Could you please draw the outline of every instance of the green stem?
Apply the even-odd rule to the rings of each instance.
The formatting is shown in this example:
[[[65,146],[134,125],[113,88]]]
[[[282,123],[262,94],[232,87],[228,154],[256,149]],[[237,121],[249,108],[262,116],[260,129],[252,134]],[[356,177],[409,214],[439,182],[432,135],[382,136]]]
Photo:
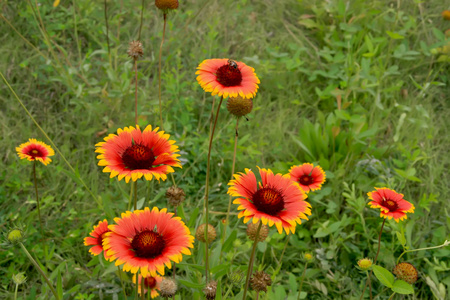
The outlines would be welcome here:
[[[33,173],[35,192],[37,205],[39,222],[40,226],[41,235],[43,240],[43,245],[44,255],[47,261],[47,249],[45,241],[44,230],[40,211],[40,207],[38,191],[36,173],[36,160],[34,160],[33,167]]]
[[[14,300],[17,300],[18,289],[18,285],[17,283],[15,287]]]
[[[228,289],[224,296],[223,295],[223,299],[229,299],[227,297],[231,291],[233,287],[233,286],[234,285],[230,284]]]
[[[423,248],[408,250],[404,250],[402,254],[399,257],[397,261],[397,264],[399,264],[399,262],[402,256],[407,253],[410,252],[420,251],[425,250],[437,249],[438,248],[444,247],[450,244],[446,241],[444,244],[437,246]]]
[[[142,279],[141,277],[141,300],[145,300],[144,284],[145,278],[144,279],[141,275]],[[149,295],[151,293],[150,290],[148,291]]]
[[[105,22],[106,32],[107,44],[109,60],[111,60],[111,55],[109,39],[109,27],[107,11],[107,0],[104,0],[104,12]]]
[[[76,11],[75,0],[72,0],[73,15],[74,23],[74,31],[75,39],[77,46],[78,53],[79,59],[79,66],[81,65],[82,61],[81,53],[81,49],[78,36],[77,21],[76,15]],[[81,71],[84,69],[80,68]]]
[[[213,139],[218,118],[220,112],[220,108],[223,100],[223,96],[222,96],[219,103],[211,132],[210,137],[208,150],[207,161],[206,181],[205,186],[205,198],[204,202],[205,210],[205,218],[206,222],[205,231],[205,240],[208,241],[208,235],[209,213],[208,201],[209,193],[209,185],[210,165],[210,161],[212,145]],[[205,246],[205,273],[206,283],[208,283],[208,264],[209,266],[208,257],[208,244],[206,241]]]
[[[134,188],[133,183],[131,184],[130,193],[129,200],[127,208],[128,211],[131,210],[131,204],[133,200],[133,194]]]
[[[301,278],[299,290],[298,292],[298,296],[297,300],[301,299],[300,298],[300,295],[301,293],[304,280],[305,275],[306,273],[307,267],[307,263],[306,261],[304,269],[302,273],[302,277]]]
[[[12,88],[9,83],[6,79],[1,71],[0,70],[0,75],[16,99],[20,104],[30,118],[42,133],[47,139],[54,149],[61,157],[69,168],[75,175],[92,197],[98,205],[100,209],[104,209],[100,201],[99,200],[88,187],[86,184],[74,169],[59,149],[50,138],[37,122],[28,110]]]
[[[40,274],[44,277],[44,279],[51,290],[55,298],[58,300],[60,299],[56,291],[52,285],[50,281],[44,272],[39,265],[34,259],[22,243],[19,243],[19,244],[24,252]]]
[[[231,175],[231,179],[232,181],[233,177],[235,170],[236,156],[237,150],[238,136],[239,116],[236,121],[235,134],[234,148],[233,157],[232,168]],[[228,226],[229,220],[229,216],[231,208],[232,198],[231,194],[229,198],[228,208],[227,209],[226,220],[223,232],[222,237],[221,243],[223,244],[226,236],[226,231]]]
[[[249,286],[249,283],[252,272],[253,267],[254,259],[256,248],[258,241],[260,231],[262,226],[262,222],[259,222],[259,225],[256,232],[255,237],[255,238],[251,254],[248,268],[247,273],[245,287],[243,297],[243,298],[241,299],[246,300],[247,291]]]
[[[159,106],[160,124],[161,130],[164,130],[163,127],[162,108],[161,85],[161,76],[162,62],[161,64],[162,58],[162,51],[165,35],[165,31],[167,19],[167,15],[168,14],[164,13],[164,21],[162,38],[160,46],[159,55],[159,65],[158,78]]]
[[[138,124],[138,95],[137,97],[138,91],[138,79],[137,62],[137,58],[135,58],[134,61],[135,79],[135,121],[136,127]]]
[[[287,237],[282,253],[279,260],[279,266],[280,268],[282,264],[282,260],[286,249],[290,239],[291,234],[290,236],[290,233]]]
[[[137,208],[137,181],[133,181],[134,197],[134,209],[136,212]]]
[[[139,299],[138,298],[138,294],[139,288],[138,290],[139,284],[138,277],[139,271],[137,271],[135,275],[135,300]]]
[[[383,221],[379,234],[378,241],[378,247],[377,251],[373,264],[376,264],[380,249],[381,245],[381,237],[384,225],[385,225],[386,219],[386,217]],[[364,294],[365,291],[370,282],[371,278],[371,275],[373,271],[372,269],[370,272],[364,288],[360,298],[360,300],[363,298]],[[370,293],[370,299],[372,300],[372,295],[371,284],[369,289]]]
[[[259,295],[260,291],[257,291],[256,294],[256,300],[258,300],[259,299]]]
[[[389,298],[388,300],[394,299],[393,298],[393,297],[396,293],[395,291]]]
[[[122,279],[122,271],[118,265],[117,267],[118,269],[118,273],[122,288],[124,296],[124,299],[128,299],[127,298],[125,287]]]

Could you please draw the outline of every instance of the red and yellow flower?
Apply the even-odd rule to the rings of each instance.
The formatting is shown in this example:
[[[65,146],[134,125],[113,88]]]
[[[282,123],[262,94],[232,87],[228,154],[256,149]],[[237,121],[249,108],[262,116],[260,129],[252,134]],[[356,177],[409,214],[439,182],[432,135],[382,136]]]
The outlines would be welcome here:
[[[398,222],[407,218],[406,213],[413,213],[415,208],[413,204],[403,199],[404,195],[397,192],[388,188],[375,188],[376,190],[368,193],[368,197],[372,200],[369,204],[371,208],[381,208],[380,217],[382,217],[390,219],[394,218],[395,221]]]
[[[260,82],[254,71],[254,69],[241,62],[234,61],[226,58],[224,59],[208,59],[203,61],[197,68],[197,81],[206,92],[211,92],[212,95],[218,95],[226,98],[230,96],[233,97],[238,97],[238,95],[244,98],[253,98],[256,94]]]
[[[116,225],[109,225],[110,232],[106,234],[103,245],[110,257],[110,261],[116,260],[115,265],[118,266],[124,264],[123,270],[136,273],[140,270],[141,275],[145,277],[149,276],[156,277],[158,273],[164,276],[164,266],[171,268],[171,260],[178,264],[182,259],[182,254],[191,255],[189,248],[193,248],[194,238],[180,217],[173,217],[174,213],[167,213],[167,209],[160,210],[155,206],[151,211],[148,207],[143,210],[127,211],[126,213],[122,213],[121,218],[115,218]]]
[[[124,178],[127,183],[132,179],[134,181],[144,176],[145,180],[152,180],[152,178],[166,180],[168,173],[174,172],[173,166],[181,168],[181,164],[177,158],[179,155],[174,153],[179,151],[174,140],[169,140],[170,135],[162,131],[158,131],[158,126],[153,130],[150,124],[142,132],[137,124],[135,128],[131,126],[123,129],[118,129],[117,135],[111,134],[105,138],[105,142],[96,143],[96,152],[101,154],[96,157],[100,160],[98,166],[105,166],[102,172],[109,172],[111,178],[118,176],[119,181]]]
[[[162,280],[162,277],[157,275],[158,276],[152,277],[154,276],[148,276],[144,278],[143,279],[142,275],[138,275],[138,293],[141,294],[141,285],[144,284],[144,295],[148,291],[150,291],[150,294],[151,298],[155,298],[159,295],[158,291],[159,289],[159,285]],[[136,283],[136,276],[132,276],[132,280],[135,285]]]
[[[258,168],[262,181],[258,183],[254,173],[250,169],[245,169],[245,173],[234,174],[234,179],[229,182],[228,194],[232,196],[239,197],[232,202],[240,205],[237,210],[243,210],[239,213],[238,218],[244,217],[244,223],[247,223],[251,218],[253,223],[257,223],[260,219],[264,225],[276,226],[280,234],[284,229],[288,235],[290,231],[295,232],[296,223],[301,224],[301,219],[309,220],[306,215],[311,215],[310,204],[304,200],[308,197],[297,182],[290,180],[289,175],[278,174],[274,175],[272,171]]]
[[[322,184],[325,182],[326,175],[322,168],[319,166],[314,167],[314,165],[310,163],[304,163],[304,164],[291,167],[289,171],[289,175],[291,179],[298,183],[303,190],[307,193],[311,191],[317,190],[321,189]]]
[[[105,259],[109,259],[109,257],[104,250],[103,245],[103,240],[105,237],[106,233],[110,231],[108,228],[108,223],[106,219],[104,220],[99,222],[90,233],[90,237],[85,237],[84,241],[84,245],[87,246],[94,246],[89,249],[90,253],[95,256],[98,255],[103,252]]]
[[[17,153],[20,159],[26,159],[30,161],[41,161],[44,165],[48,165],[51,161],[49,157],[55,154],[54,150],[48,145],[42,142],[35,139],[30,138],[28,142],[22,144],[16,148]]]

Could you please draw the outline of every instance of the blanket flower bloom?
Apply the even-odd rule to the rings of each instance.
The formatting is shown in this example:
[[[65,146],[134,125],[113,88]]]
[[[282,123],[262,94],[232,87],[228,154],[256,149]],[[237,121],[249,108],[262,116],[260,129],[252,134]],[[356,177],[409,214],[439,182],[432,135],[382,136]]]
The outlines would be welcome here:
[[[142,277],[142,275],[138,275],[138,293],[141,294],[141,286],[143,283],[144,287],[144,295],[148,291],[150,291],[150,295],[152,299],[157,297],[159,295],[158,291],[159,289],[159,285],[162,280],[162,277],[157,275],[158,276],[153,277],[153,276]],[[132,280],[134,284],[136,284],[136,280],[135,276],[132,276]]]
[[[95,256],[98,255],[103,252],[105,259],[109,260],[109,257],[104,250],[102,244],[105,237],[106,233],[110,231],[108,228],[108,223],[106,219],[102,221],[99,221],[98,225],[94,227],[90,234],[90,237],[85,237],[84,241],[84,245],[87,246],[94,246],[89,249],[90,253]]]
[[[275,224],[279,233],[282,233],[283,229],[289,234],[289,232],[295,233],[296,223],[301,224],[301,219],[309,220],[306,215],[311,215],[310,204],[304,200],[308,197],[298,183],[291,180],[288,175],[276,174],[275,176],[271,170],[257,168],[263,181],[258,183],[254,174],[250,169],[245,169],[245,173],[234,174],[234,179],[229,182],[228,194],[235,197],[241,197],[234,200],[233,204],[239,204],[238,210],[243,210],[239,213],[238,218],[244,217],[244,223],[247,223],[251,218],[253,223],[257,223],[260,220],[265,225],[273,226]]]
[[[231,60],[226,58],[224,59],[209,59],[205,60],[197,67],[198,71],[196,73],[198,82],[205,92],[211,92],[212,96],[217,95],[225,97],[223,98],[232,97],[253,98],[256,94],[260,81],[256,75],[253,68],[248,66],[244,63]]]
[[[96,157],[100,160],[98,166],[105,166],[102,172],[110,172],[110,178],[117,176],[119,181],[124,178],[127,183],[132,179],[134,181],[144,176],[145,179],[150,181],[152,178],[166,180],[168,173],[174,172],[173,166],[181,168],[180,161],[176,158],[180,155],[174,153],[179,151],[174,140],[169,140],[170,135],[158,130],[157,126],[153,131],[151,125],[148,125],[143,132],[137,124],[135,128],[131,126],[123,129],[118,129],[117,135],[111,134],[105,138],[105,142],[96,143],[96,152],[101,154]]]
[[[30,161],[35,161],[35,160],[39,161],[45,165],[47,165],[52,161],[49,157],[55,154],[54,150],[48,145],[42,142],[35,139],[30,138],[28,142],[22,144],[16,148],[17,153],[20,159],[26,159]]]
[[[124,264],[123,270],[136,274],[139,270],[144,278],[148,276],[156,277],[158,273],[164,276],[164,266],[171,268],[171,260],[178,264],[182,259],[182,254],[191,255],[189,248],[193,248],[194,238],[185,224],[180,217],[173,217],[174,213],[167,213],[167,209],[159,210],[156,206],[151,210],[147,207],[143,210],[127,211],[126,213],[122,213],[121,218],[115,218],[116,225],[110,225],[108,228],[112,231],[106,234],[103,245],[110,257],[110,261],[116,260],[115,265],[118,266]]]
[[[382,217],[390,219],[394,218],[397,223],[401,220],[407,219],[406,213],[413,213],[415,208],[413,204],[403,199],[404,195],[397,192],[388,188],[375,188],[376,190],[368,193],[368,197],[372,200],[368,205],[372,208],[381,208],[380,217]]]
[[[317,190],[321,189],[322,184],[325,182],[326,175],[322,168],[319,166],[314,167],[314,165],[310,163],[304,163],[304,164],[291,167],[289,171],[289,175],[291,179],[299,183],[300,187],[307,193],[311,191]]]

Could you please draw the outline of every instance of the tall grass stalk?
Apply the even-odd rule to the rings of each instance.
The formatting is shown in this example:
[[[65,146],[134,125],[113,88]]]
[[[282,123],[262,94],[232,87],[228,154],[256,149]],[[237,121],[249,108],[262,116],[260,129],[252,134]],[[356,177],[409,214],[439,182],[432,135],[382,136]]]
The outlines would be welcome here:
[[[36,160],[34,160],[33,163],[33,175],[35,191],[37,205],[38,215],[39,220],[40,228],[42,239],[44,254],[46,261],[47,259],[47,250],[44,233],[44,228],[42,223],[42,219],[40,210],[40,206],[38,190],[37,184],[36,171]]]
[[[167,20],[167,14],[165,13],[164,12],[163,17],[164,21],[163,28],[162,38],[159,51],[159,60],[158,79],[158,86],[159,104],[159,108],[160,126],[163,131],[163,124],[162,111],[162,107],[161,82],[162,56],[162,52],[165,36],[165,32]]]

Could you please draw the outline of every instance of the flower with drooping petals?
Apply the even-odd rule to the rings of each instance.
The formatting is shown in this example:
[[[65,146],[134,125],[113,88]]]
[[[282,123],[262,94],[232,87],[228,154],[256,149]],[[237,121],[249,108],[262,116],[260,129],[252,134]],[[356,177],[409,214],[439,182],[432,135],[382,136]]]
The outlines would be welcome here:
[[[157,297],[159,295],[158,291],[159,289],[159,285],[162,280],[162,277],[157,275],[158,276],[152,277],[154,276],[148,276],[144,278],[143,279],[142,275],[138,275],[138,293],[141,294],[141,285],[143,282],[144,286],[144,295],[148,291],[150,291],[150,295],[152,299]],[[136,283],[136,276],[132,276],[132,280],[135,285]]]
[[[212,96],[216,95],[223,96],[223,98],[240,96],[244,98],[253,98],[256,94],[260,82],[254,71],[254,69],[241,62],[234,61],[226,58],[224,59],[208,59],[203,61],[197,68],[197,81],[206,92],[211,92]]]
[[[95,256],[98,255],[103,252],[105,259],[108,259],[109,257],[104,250],[102,242],[105,237],[106,233],[110,231],[108,228],[108,223],[106,219],[102,221],[99,221],[98,225],[94,226],[93,229],[90,234],[90,237],[85,237],[84,241],[84,245],[87,246],[94,246],[89,249],[90,253]]]
[[[41,162],[45,165],[48,165],[52,161],[49,157],[55,154],[54,150],[48,145],[42,142],[32,138],[30,138],[28,142],[22,144],[16,148],[17,153],[20,159],[26,159],[30,161],[34,161],[36,160]]]
[[[111,232],[107,233],[103,245],[110,257],[110,261],[116,260],[115,265],[118,266],[124,264],[123,270],[135,273],[139,271],[143,277],[151,276],[156,277],[158,273],[164,276],[164,266],[171,268],[171,260],[178,264],[182,259],[182,254],[191,255],[189,248],[193,248],[194,238],[185,224],[180,217],[173,217],[174,213],[168,213],[166,208],[159,210],[156,206],[151,210],[147,207],[143,210],[127,211],[126,213],[122,213],[121,218],[114,218],[117,225],[109,225]]]
[[[322,168],[319,166],[314,167],[314,165],[310,163],[304,163],[304,164],[291,167],[289,171],[290,178],[295,181],[299,183],[300,187],[307,193],[310,191],[319,190],[325,181],[326,175]]]
[[[368,193],[369,199],[373,200],[368,204],[372,208],[380,208],[381,212],[379,216],[390,219],[394,218],[397,223],[401,220],[407,219],[406,213],[413,213],[415,208],[413,204],[403,199],[404,195],[397,192],[388,188],[375,188],[376,190]]]
[[[238,218],[244,217],[244,223],[247,223],[251,218],[253,223],[257,223],[260,220],[265,225],[273,226],[275,224],[280,234],[284,229],[288,235],[290,231],[295,234],[296,223],[301,224],[301,219],[308,219],[306,215],[311,215],[310,204],[304,200],[308,197],[298,183],[291,180],[288,175],[276,174],[275,176],[272,171],[258,168],[262,181],[258,183],[254,174],[250,169],[245,169],[245,173],[234,174],[234,179],[228,183],[229,187],[228,192],[231,196],[239,197],[232,202],[240,205],[237,210],[243,210],[239,213]]]
[[[131,126],[123,129],[118,129],[117,135],[111,134],[105,138],[105,142],[96,143],[96,152],[101,154],[96,157],[100,160],[98,166],[105,166],[102,172],[110,172],[110,178],[118,176],[119,182],[123,177],[127,183],[132,179],[134,181],[144,176],[145,180],[150,180],[154,177],[158,179],[167,180],[167,174],[175,171],[172,167],[182,167],[177,158],[179,155],[174,153],[179,151],[173,140],[169,140],[170,135],[166,134],[157,127],[153,131],[151,125],[147,126],[143,132],[137,124],[135,128]]]

